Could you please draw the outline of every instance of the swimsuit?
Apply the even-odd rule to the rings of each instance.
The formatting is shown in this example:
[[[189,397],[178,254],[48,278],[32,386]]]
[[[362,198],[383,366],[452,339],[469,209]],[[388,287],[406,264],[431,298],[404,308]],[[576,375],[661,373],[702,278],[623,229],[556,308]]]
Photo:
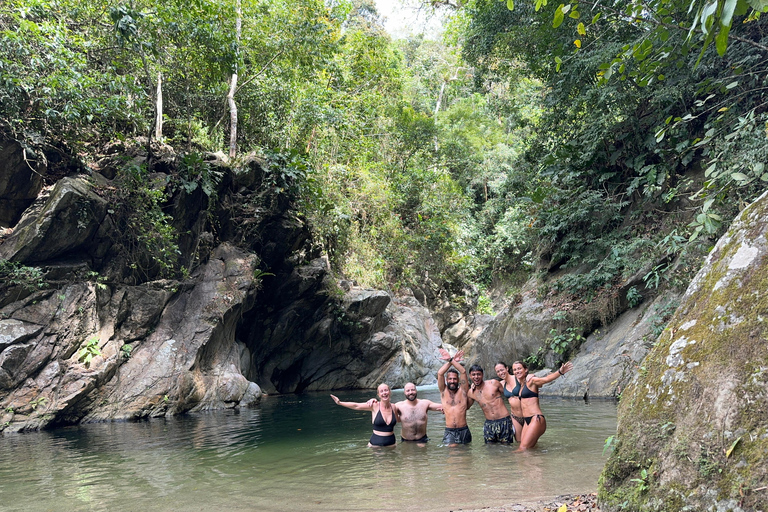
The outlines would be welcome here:
[[[518,396],[522,399],[527,398],[532,398],[537,397],[539,396],[537,392],[533,392],[529,389],[525,383],[524,382],[522,388],[520,391]]]
[[[381,407],[379,410],[373,421],[373,425],[374,429],[383,432],[394,432],[394,427],[397,422],[395,413],[393,408],[392,413],[391,423],[387,423],[384,419],[381,413]]]
[[[520,385],[519,381],[515,378],[515,381],[516,385],[513,389],[511,393],[519,398],[520,389]]]
[[[519,424],[522,425],[524,421],[524,418],[513,414],[512,413],[511,418],[514,420]]]
[[[373,433],[369,441],[371,445],[376,446],[390,446],[395,444],[396,440],[394,435],[385,436],[381,436],[377,434]]]
[[[422,443],[430,441],[427,435],[424,435],[422,438],[413,440],[407,439],[401,437],[401,441],[406,442],[420,442]]]
[[[468,426],[458,428],[445,428],[445,431],[443,440],[443,444],[467,444],[471,442],[472,438],[471,433]]]
[[[537,417],[543,419],[544,419],[544,416],[541,414],[536,414],[536,415],[525,417],[523,419],[526,425],[529,425],[533,418]]]
[[[511,418],[509,416],[494,420],[486,420],[484,425],[483,434],[485,443],[494,442],[509,443],[514,442],[514,427],[512,423]]]
[[[518,388],[514,388],[512,391],[508,391],[508,390],[505,383],[503,386],[503,393],[505,397],[507,399],[511,397],[516,396],[516,392],[514,391]]]
[[[373,421],[373,429],[382,432],[394,432],[394,427],[397,421],[394,410],[393,408],[391,422],[387,423],[384,419],[381,413],[381,407],[379,410]],[[390,446],[396,444],[395,435],[383,436],[373,433],[369,441],[371,445],[378,446]]]

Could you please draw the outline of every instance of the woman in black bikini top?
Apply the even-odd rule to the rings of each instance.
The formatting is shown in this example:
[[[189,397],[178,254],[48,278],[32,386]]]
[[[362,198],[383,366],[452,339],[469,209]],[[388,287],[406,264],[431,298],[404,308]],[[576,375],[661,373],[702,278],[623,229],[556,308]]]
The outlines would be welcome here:
[[[508,400],[510,406],[512,419],[515,431],[515,440],[519,443],[523,426],[522,407],[518,396],[520,387],[519,383],[509,371],[509,367],[503,362],[498,362],[494,368],[503,385],[502,391],[504,395]]]
[[[540,408],[539,401],[539,388],[565,374],[573,368],[572,362],[567,362],[556,371],[544,377],[537,377],[529,374],[527,364],[517,360],[512,367],[517,386],[511,390],[511,394],[518,399],[522,410],[522,428],[519,451],[526,450],[535,446],[538,440],[546,430],[546,421]]]
[[[342,402],[334,395],[330,395],[336,404],[354,410],[360,410],[371,411],[372,417],[373,433],[369,441],[368,446],[389,446],[393,447],[397,444],[394,434],[394,427],[397,422],[396,410],[390,401],[391,391],[387,384],[380,384],[377,390],[379,401],[377,402],[373,400],[363,403],[355,402]]]

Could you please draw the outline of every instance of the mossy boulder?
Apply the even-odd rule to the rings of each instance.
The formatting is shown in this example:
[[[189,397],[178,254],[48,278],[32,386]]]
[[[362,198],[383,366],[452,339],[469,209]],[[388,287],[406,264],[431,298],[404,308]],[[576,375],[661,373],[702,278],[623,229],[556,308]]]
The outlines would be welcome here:
[[[768,494],[768,337],[768,198],[765,194],[740,214],[727,233],[717,244],[682,298],[680,307],[645,359],[637,377],[622,395],[615,447],[600,478],[599,499],[603,511],[676,511],[680,510],[719,511],[765,510]]]

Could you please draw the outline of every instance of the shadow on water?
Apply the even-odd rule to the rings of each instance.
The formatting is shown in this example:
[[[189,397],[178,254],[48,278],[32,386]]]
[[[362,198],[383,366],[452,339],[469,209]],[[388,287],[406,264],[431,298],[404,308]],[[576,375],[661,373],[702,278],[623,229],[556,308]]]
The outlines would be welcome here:
[[[614,402],[542,398],[542,407],[547,417],[548,429],[537,448],[527,453],[514,453],[515,447],[482,444],[482,412],[475,405],[467,417],[475,441],[470,445],[450,448],[441,445],[444,423],[440,413],[430,413],[427,447],[402,442],[394,449],[369,449],[370,414],[336,407],[326,393],[266,397],[258,408],[240,411],[219,411],[143,422],[93,424],[40,433],[0,436],[0,511],[94,510],[126,511],[143,510],[241,510],[278,511],[445,510],[493,505],[566,493],[593,491],[606,457],[601,453],[605,439],[616,432],[616,408]],[[343,400],[365,401],[372,393],[338,392]],[[440,401],[436,389],[420,390],[420,397]],[[403,399],[402,392],[394,392],[394,401]]]

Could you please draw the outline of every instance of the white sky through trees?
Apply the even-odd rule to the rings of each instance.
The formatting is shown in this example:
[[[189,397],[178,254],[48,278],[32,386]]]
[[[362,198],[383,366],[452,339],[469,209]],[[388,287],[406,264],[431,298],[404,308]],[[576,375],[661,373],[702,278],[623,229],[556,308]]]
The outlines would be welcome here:
[[[376,0],[377,8],[380,15],[384,22],[387,32],[394,38],[404,38],[412,34],[416,35],[422,33],[429,39],[437,39],[442,31],[442,26],[439,14],[435,14],[418,0]]]

